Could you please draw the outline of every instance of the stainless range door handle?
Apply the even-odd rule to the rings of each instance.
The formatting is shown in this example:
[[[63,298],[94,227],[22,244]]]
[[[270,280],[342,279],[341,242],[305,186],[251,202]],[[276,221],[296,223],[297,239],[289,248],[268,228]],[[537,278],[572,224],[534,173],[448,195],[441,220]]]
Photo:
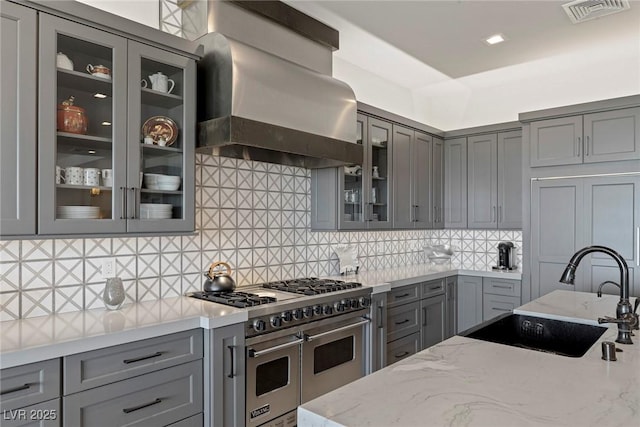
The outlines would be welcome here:
[[[270,353],[287,348],[298,345],[304,342],[304,338],[299,338],[294,341],[274,346],[263,350],[257,351],[250,349],[248,350],[249,357],[255,358]]]
[[[325,332],[314,335],[304,335],[307,342],[329,335],[333,334],[354,328],[370,323],[370,319],[365,319],[353,324],[348,325]]]

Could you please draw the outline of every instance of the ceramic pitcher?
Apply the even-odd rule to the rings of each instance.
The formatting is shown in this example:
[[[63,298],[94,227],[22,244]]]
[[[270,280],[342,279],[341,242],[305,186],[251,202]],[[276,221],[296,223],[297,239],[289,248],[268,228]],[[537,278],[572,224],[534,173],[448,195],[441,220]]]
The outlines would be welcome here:
[[[174,88],[175,84],[173,80],[169,78],[161,72],[154,73],[156,74],[148,76],[150,81],[151,81],[152,89],[158,91],[167,93],[171,93]]]

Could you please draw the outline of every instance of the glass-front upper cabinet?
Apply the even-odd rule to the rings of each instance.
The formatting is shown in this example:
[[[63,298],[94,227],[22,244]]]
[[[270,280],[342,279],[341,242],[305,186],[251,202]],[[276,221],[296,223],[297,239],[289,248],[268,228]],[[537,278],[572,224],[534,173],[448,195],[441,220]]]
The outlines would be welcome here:
[[[126,180],[125,176],[127,141],[126,131],[127,43],[126,39],[101,31],[41,13],[39,39],[39,87],[38,160],[39,230],[40,234],[83,234],[126,231]]]
[[[129,42],[129,115],[128,137],[130,145],[127,176],[135,210],[127,230],[137,232],[188,231],[194,230],[195,106],[195,60],[135,42]]]
[[[69,21],[41,13],[40,23],[38,160],[39,234],[84,234],[138,232],[171,232],[190,231],[194,230],[195,106],[195,60],[131,41],[118,36]]]
[[[369,228],[387,228],[391,227],[390,207],[391,193],[391,188],[389,184],[389,179],[392,175],[391,165],[392,165],[391,153],[392,135],[392,127],[391,123],[369,117],[368,120],[368,128],[367,132],[369,144],[365,152],[366,161],[367,165],[370,169],[366,175],[369,177],[367,188],[368,209],[367,218]]]
[[[342,173],[338,175],[341,177],[339,193],[342,197],[339,201],[339,205],[341,209],[339,213],[339,229],[361,229],[366,227],[366,219],[364,215],[366,204],[366,188],[365,188],[366,168],[363,172],[363,165],[359,164],[357,165],[351,165],[342,167]],[[366,154],[367,128],[367,117],[358,113],[357,118],[357,144],[365,145],[365,156]]]

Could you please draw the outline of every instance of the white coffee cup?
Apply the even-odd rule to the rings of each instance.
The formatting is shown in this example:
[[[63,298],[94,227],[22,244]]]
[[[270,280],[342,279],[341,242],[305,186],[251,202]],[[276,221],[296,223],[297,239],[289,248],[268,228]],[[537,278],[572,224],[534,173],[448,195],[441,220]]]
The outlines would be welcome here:
[[[65,180],[66,184],[75,185],[84,185],[84,169],[80,167],[67,167],[65,170]]]
[[[103,185],[106,187],[112,187],[113,185],[113,173],[112,169],[104,169],[100,172],[102,173]]]
[[[65,170],[61,167],[60,166],[56,166],[56,174],[55,176],[56,184],[61,184],[65,183],[65,178],[64,174]]]
[[[85,168],[83,176],[83,184],[86,186],[100,186],[100,170],[97,168]]]

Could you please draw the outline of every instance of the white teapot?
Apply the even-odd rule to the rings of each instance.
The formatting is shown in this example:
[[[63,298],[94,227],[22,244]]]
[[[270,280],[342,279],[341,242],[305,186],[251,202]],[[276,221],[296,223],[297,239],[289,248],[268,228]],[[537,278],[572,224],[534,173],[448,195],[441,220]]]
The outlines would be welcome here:
[[[158,91],[166,93],[171,93],[174,88],[175,84],[173,80],[169,78],[161,72],[158,72],[150,76],[148,76],[150,81],[151,81],[152,89]],[[170,82],[170,88],[168,86]]]
[[[72,70],[74,69],[74,65],[72,61],[64,54],[62,52],[58,52],[56,56],[56,66],[59,68],[68,70]]]

